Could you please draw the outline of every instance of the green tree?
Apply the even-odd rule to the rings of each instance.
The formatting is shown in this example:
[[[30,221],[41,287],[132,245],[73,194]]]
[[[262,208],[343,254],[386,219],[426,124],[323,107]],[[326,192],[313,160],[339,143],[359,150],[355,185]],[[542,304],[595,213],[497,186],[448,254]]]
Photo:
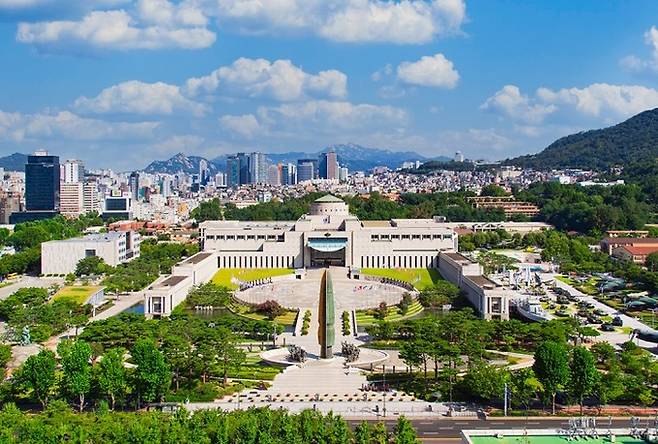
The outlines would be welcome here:
[[[151,402],[161,400],[169,386],[171,377],[169,368],[164,359],[163,355],[156,347],[154,343],[146,339],[140,339],[135,344],[131,352],[133,360],[136,365],[134,376],[135,391],[138,396],[138,405],[142,401]]]
[[[542,385],[545,392],[551,397],[552,407],[552,413],[555,414],[555,397],[557,392],[562,386],[568,382],[569,374],[569,359],[565,344],[550,341],[546,341],[539,345],[535,353],[535,361],[533,368],[535,374]]]
[[[11,360],[12,350],[11,346],[3,344],[0,344],[0,379],[4,379],[5,372],[7,363]]]
[[[89,392],[91,388],[92,376],[91,360],[92,352],[91,347],[86,342],[78,340],[74,342],[64,341],[58,345],[57,350],[61,358],[61,363],[63,374],[63,388],[66,393],[78,399],[78,406],[80,412],[84,409],[85,397]]]
[[[509,378],[509,373],[503,369],[498,368],[483,361],[479,361],[471,365],[463,380],[464,387],[474,396],[489,402],[496,400],[501,399],[503,395],[505,384]]]
[[[96,379],[100,390],[103,394],[107,396],[110,402],[110,408],[114,411],[117,399],[122,399],[127,390],[127,371],[124,365],[124,350],[120,348],[114,348],[107,351],[102,357],[97,367]]]
[[[583,347],[577,347],[573,349],[569,366],[570,375],[569,386],[569,391],[572,396],[579,401],[580,412],[581,416],[583,412],[583,405],[584,397],[592,393],[597,385],[599,377],[599,373],[595,366],[594,358],[591,352],[587,349]]]
[[[649,271],[654,272],[658,272],[658,252],[655,252],[648,255],[645,262],[645,266],[647,267]]]
[[[32,395],[41,403],[44,408],[47,406],[50,395],[56,383],[55,370],[56,365],[55,354],[49,350],[41,350],[38,355],[29,356],[19,371],[17,377],[19,384],[26,389],[32,391]]]
[[[395,427],[394,434],[394,444],[420,444],[420,442],[417,438],[416,432],[413,427],[410,421],[404,417],[399,417]]]
[[[354,432],[354,444],[371,444],[371,432],[369,424],[365,421],[362,421],[355,427]]]
[[[531,403],[541,389],[541,385],[535,376],[533,370],[529,368],[525,368],[511,373],[510,381],[511,399],[512,403],[523,406],[526,410],[529,409]]]
[[[386,428],[385,423],[379,422],[375,424],[372,430],[371,437],[371,444],[389,444],[389,434]]]
[[[107,267],[103,259],[97,256],[90,256],[82,259],[76,264],[75,274],[77,277],[95,275],[99,275],[104,273]]]

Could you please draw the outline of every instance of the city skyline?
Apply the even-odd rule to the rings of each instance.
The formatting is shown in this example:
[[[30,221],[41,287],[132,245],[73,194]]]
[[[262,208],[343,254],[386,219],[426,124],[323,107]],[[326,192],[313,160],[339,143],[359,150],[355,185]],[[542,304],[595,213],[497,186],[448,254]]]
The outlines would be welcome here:
[[[656,3],[637,0],[632,10],[619,1],[602,7],[594,1],[535,4],[450,0],[388,2],[371,0],[291,1],[274,8],[256,2],[248,9],[239,1],[108,0],[62,4],[51,0],[0,0],[0,43],[7,68],[0,75],[5,88],[0,91],[0,155],[45,149],[64,158],[81,158],[91,168],[136,169],[179,152],[211,158],[238,152],[318,151],[328,145],[351,142],[378,148],[415,151],[427,157],[452,156],[459,150],[467,157],[495,160],[541,150],[556,138],[585,129],[604,127],[658,105]]]

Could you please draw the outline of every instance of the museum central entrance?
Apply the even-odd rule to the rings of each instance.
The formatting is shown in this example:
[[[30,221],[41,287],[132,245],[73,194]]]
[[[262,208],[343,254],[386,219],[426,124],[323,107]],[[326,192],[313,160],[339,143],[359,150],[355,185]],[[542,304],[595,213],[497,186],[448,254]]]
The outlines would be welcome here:
[[[345,258],[346,254],[347,239],[343,238],[322,238],[318,239],[310,239],[308,243],[311,255],[310,261],[312,267],[316,267],[339,266],[344,267],[346,262]]]

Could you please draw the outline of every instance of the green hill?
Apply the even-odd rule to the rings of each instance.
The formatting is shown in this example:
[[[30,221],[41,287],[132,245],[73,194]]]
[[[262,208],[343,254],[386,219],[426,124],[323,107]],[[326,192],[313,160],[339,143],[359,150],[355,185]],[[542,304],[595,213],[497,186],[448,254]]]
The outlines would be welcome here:
[[[621,123],[607,128],[587,131],[567,136],[559,139],[537,154],[523,156],[507,160],[506,164],[541,170],[565,168],[577,168],[601,170],[605,170],[615,166],[625,166],[632,163],[643,162],[656,159],[658,155],[658,109],[645,111]]]

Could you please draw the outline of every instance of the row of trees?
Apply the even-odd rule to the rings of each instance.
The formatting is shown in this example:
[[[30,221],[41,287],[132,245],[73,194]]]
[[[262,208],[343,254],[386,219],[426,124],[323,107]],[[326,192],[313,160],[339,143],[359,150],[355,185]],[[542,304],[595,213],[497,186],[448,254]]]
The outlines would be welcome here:
[[[244,444],[292,444],[315,443],[338,444],[415,444],[419,443],[411,423],[404,417],[399,418],[393,430],[388,431],[383,423],[372,423],[362,422],[352,431],[345,420],[332,414],[326,415],[310,410],[293,415],[283,410],[253,409],[243,411],[225,412],[217,410],[204,410],[191,413],[182,410],[173,415],[156,412],[140,413],[109,413],[101,411],[96,413],[74,414],[61,403],[53,402],[44,414],[28,415],[9,404],[0,413],[0,441],[7,443],[46,442],[57,442],[74,440],[78,442],[126,443],[133,442],[147,443]]]

